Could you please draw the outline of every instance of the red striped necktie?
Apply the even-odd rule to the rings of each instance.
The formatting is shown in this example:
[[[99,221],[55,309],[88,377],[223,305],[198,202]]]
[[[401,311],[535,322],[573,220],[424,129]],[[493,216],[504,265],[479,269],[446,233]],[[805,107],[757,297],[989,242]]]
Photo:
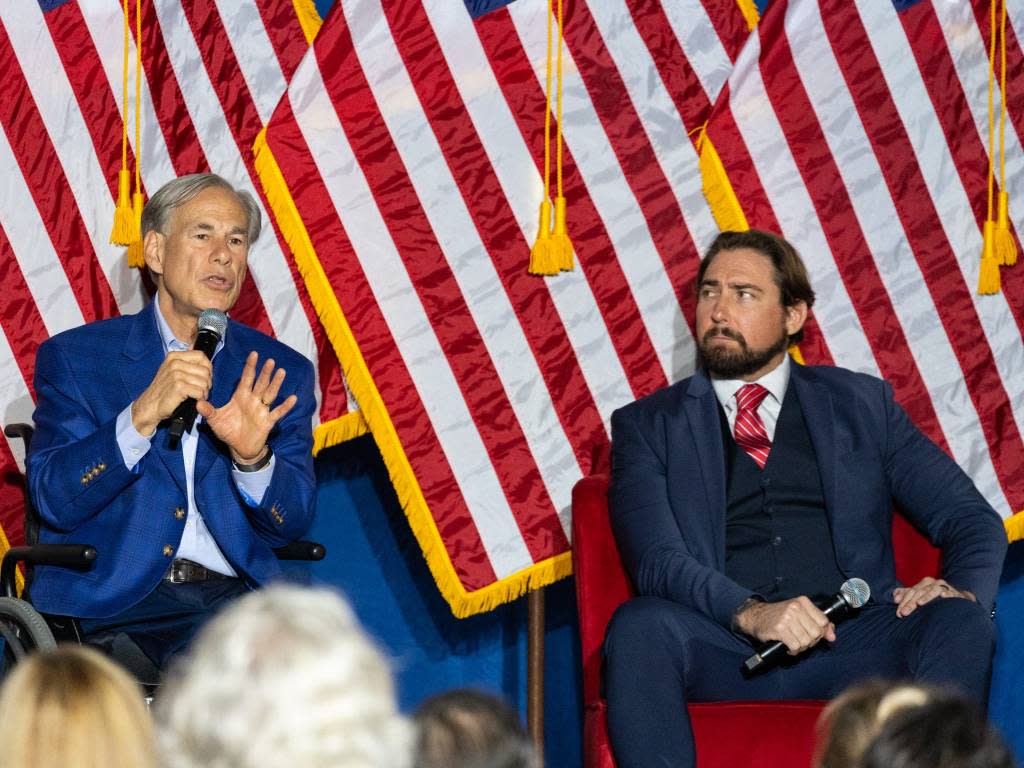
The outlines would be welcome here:
[[[736,392],[737,411],[734,428],[734,438],[737,444],[763,469],[767,461],[771,447],[771,443],[761,417],[758,413],[758,408],[770,391],[758,384],[746,384]]]

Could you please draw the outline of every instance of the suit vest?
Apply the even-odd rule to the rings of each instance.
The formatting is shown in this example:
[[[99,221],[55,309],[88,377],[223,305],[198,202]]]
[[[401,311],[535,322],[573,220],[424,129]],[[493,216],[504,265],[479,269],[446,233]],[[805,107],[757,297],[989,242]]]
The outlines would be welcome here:
[[[735,443],[723,410],[719,407],[725,451],[727,492],[726,527],[726,576],[773,602],[800,596],[834,595],[844,579],[836,559],[816,456],[804,419],[795,387],[789,385],[782,405],[769,458],[763,470]]]

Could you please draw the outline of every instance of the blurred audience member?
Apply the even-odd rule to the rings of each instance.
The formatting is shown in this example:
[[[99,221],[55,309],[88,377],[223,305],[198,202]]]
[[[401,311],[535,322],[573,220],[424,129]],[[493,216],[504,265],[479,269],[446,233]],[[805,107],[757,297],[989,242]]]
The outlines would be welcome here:
[[[126,672],[94,650],[77,646],[62,646],[55,650],[32,655],[16,666],[4,683],[0,696],[0,766],[16,768],[151,768],[157,764],[152,722],[145,706],[142,691]]]
[[[461,689],[439,694],[425,701],[413,717],[419,727],[415,768],[535,768],[538,764],[533,743],[524,730],[517,713],[502,700],[490,694],[472,690]]]
[[[170,768],[405,768],[411,763],[412,735],[408,722],[398,713],[390,668],[343,600],[330,590],[275,586],[248,595],[226,608],[202,630],[189,653],[172,670],[155,706],[163,762]]]
[[[949,694],[940,694],[917,706],[904,707],[893,713],[881,723],[878,733],[863,753],[859,768],[1015,768],[1016,764],[1003,740],[972,701]]]
[[[923,686],[908,684],[895,684],[878,678],[852,686],[830,703],[823,712],[818,724],[819,750],[815,763],[818,768],[855,768],[862,754],[886,718],[903,707],[920,705],[927,701],[934,691]]]

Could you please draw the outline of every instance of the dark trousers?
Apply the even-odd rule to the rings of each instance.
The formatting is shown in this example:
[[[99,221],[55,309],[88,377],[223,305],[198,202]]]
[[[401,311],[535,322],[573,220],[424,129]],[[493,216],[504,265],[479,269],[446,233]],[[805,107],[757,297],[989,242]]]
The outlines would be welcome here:
[[[744,660],[754,652],[751,645],[713,620],[679,604],[656,598],[640,597],[621,605],[610,623],[605,642],[606,681],[609,735],[619,768],[695,765],[693,737],[686,705],[690,701],[797,699],[830,699],[858,680],[873,676],[955,686],[983,705],[986,697],[994,643],[994,625],[986,610],[964,599],[935,599],[905,618],[897,618],[892,604],[866,606],[854,617],[838,625],[836,643],[822,643],[796,658],[787,657],[782,665],[746,680],[740,671]]]
[[[175,584],[165,579],[144,599],[130,608],[111,617],[99,619],[81,619],[80,624],[86,641],[119,633],[127,634],[159,670],[165,669],[171,657],[185,649],[206,620],[227,602],[250,591],[241,580],[233,578],[224,580]]]

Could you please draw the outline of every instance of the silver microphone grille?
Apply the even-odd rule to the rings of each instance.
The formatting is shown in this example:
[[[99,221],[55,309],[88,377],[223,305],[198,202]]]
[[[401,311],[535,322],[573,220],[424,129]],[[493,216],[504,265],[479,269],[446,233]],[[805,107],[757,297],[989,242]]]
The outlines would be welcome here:
[[[225,313],[216,309],[206,309],[201,312],[198,319],[197,327],[199,331],[206,330],[210,331],[216,334],[218,338],[222,338],[227,324],[227,317]]]
[[[870,589],[868,584],[863,580],[859,578],[852,578],[843,583],[840,591],[843,598],[851,608],[858,609],[864,606],[868,601],[870,597]]]

